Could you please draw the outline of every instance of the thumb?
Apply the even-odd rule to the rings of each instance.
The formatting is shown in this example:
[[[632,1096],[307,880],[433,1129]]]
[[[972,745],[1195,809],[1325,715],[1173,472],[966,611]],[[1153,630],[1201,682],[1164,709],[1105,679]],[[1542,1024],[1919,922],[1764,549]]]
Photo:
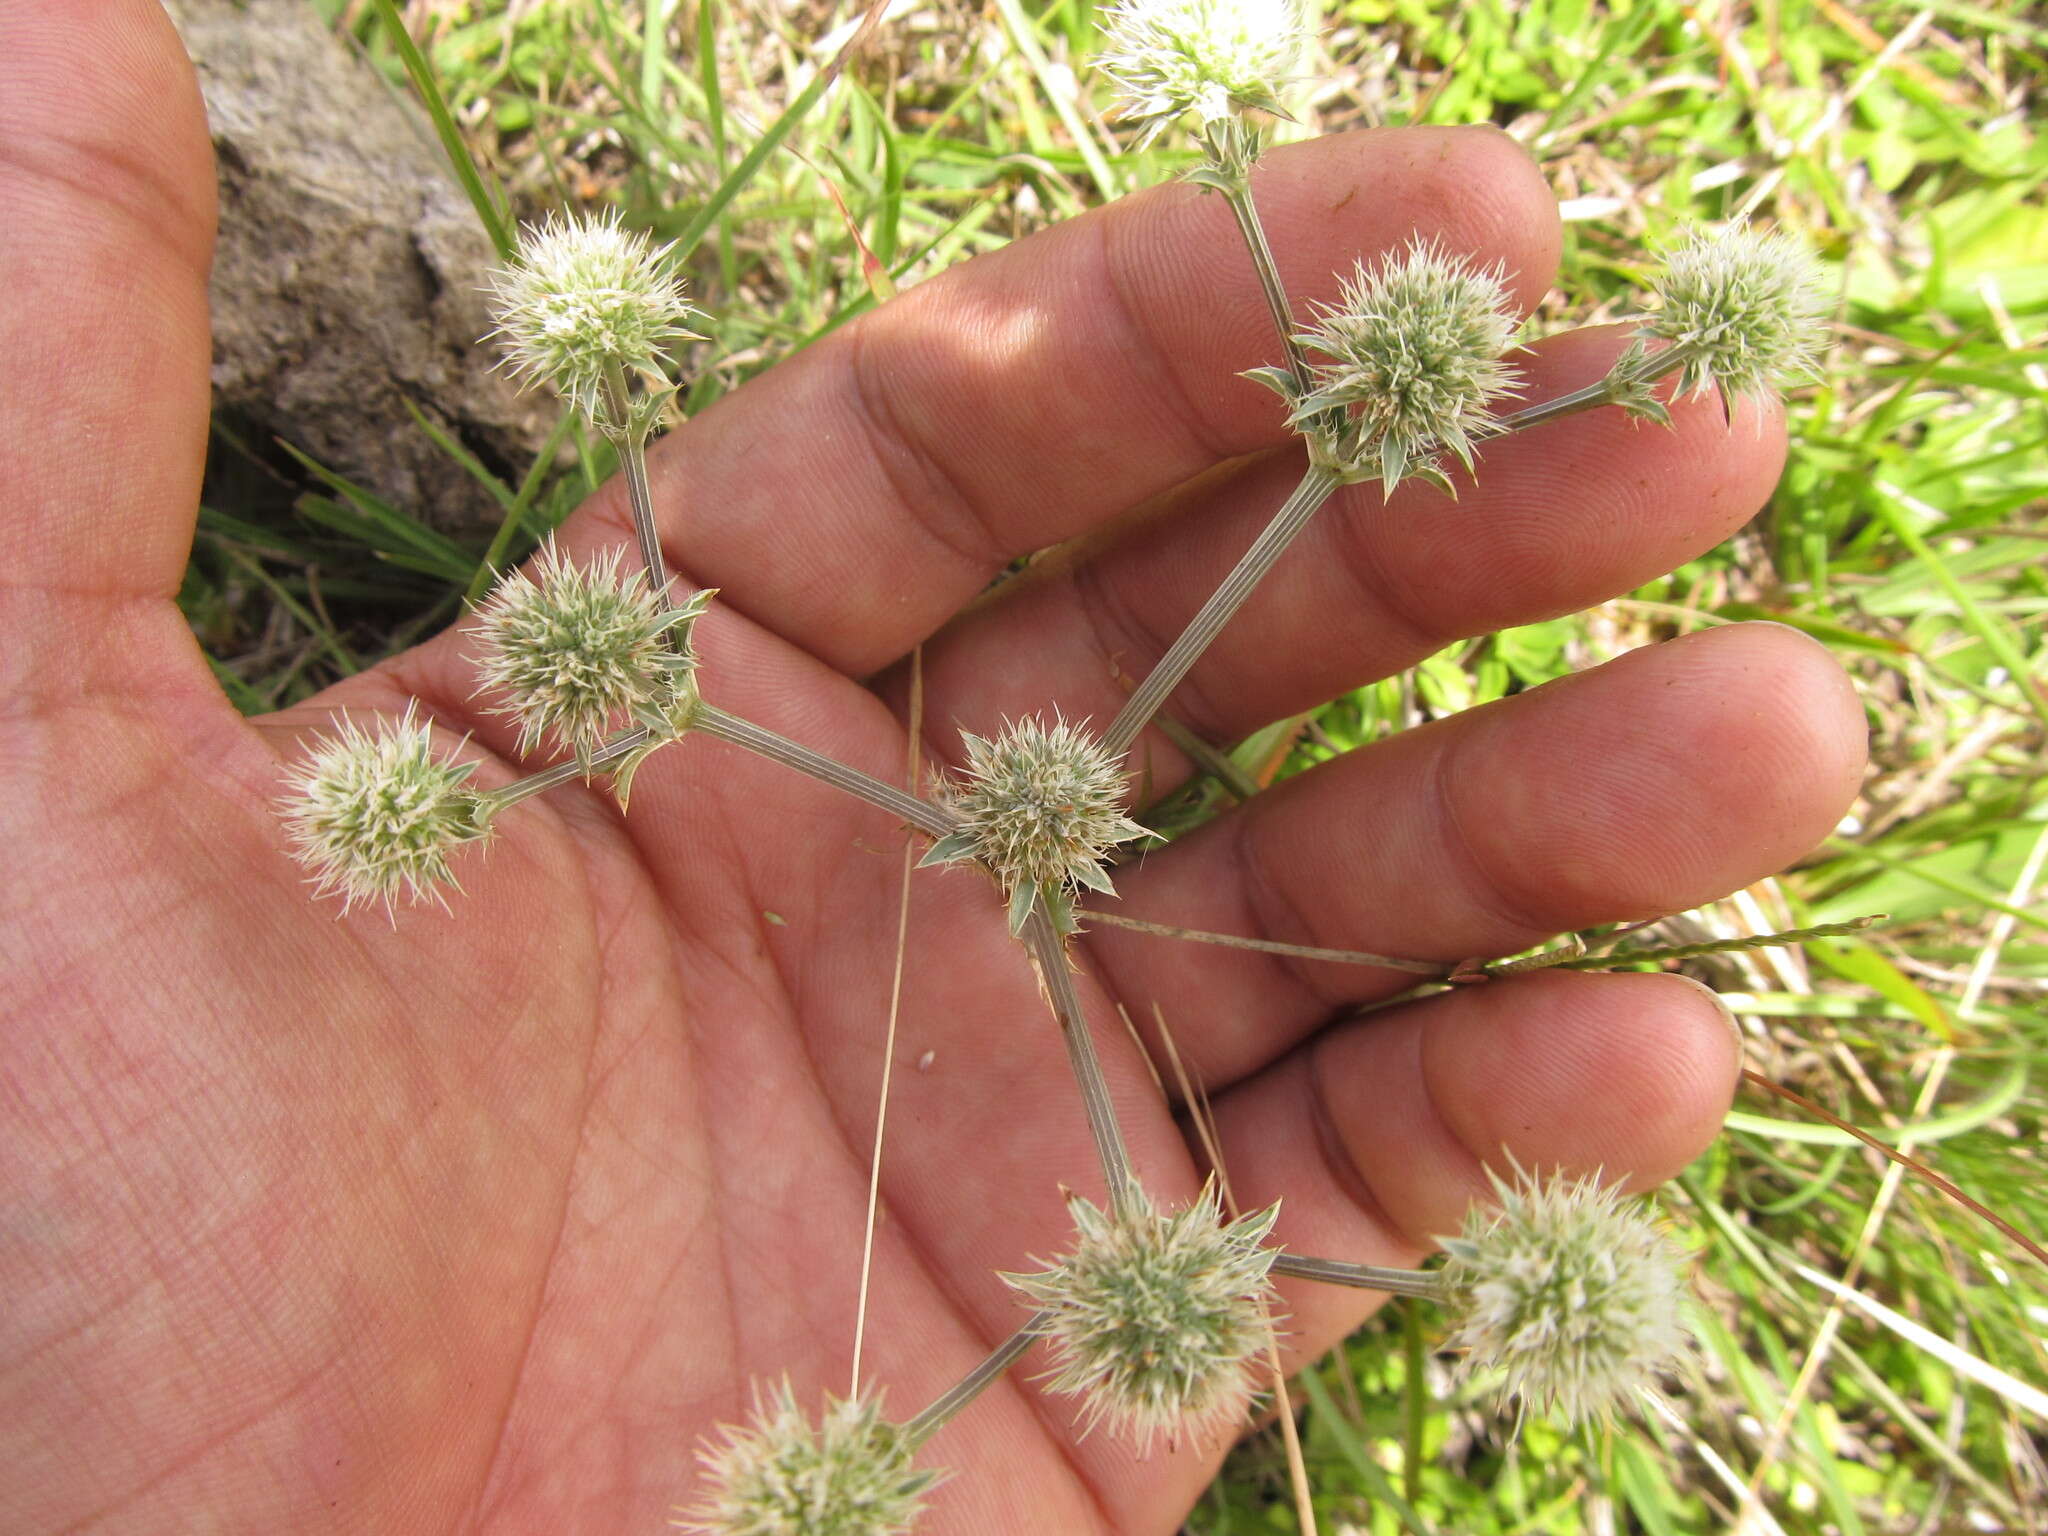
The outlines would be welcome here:
[[[213,175],[202,104],[182,47],[158,0],[0,0],[0,390],[0,525],[9,531],[10,556],[0,573],[0,713],[85,694],[184,691],[199,682],[198,656],[172,605],[190,542],[203,460],[208,393],[207,272],[214,226]]]

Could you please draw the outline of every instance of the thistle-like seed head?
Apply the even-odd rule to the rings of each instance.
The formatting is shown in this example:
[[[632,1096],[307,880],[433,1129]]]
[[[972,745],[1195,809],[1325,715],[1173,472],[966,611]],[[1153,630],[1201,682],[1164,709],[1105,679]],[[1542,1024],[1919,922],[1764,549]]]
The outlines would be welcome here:
[[[703,1499],[678,1517],[676,1525],[699,1536],[900,1536],[909,1531],[938,1473],[912,1467],[913,1450],[896,1426],[882,1419],[878,1402],[868,1396],[843,1401],[827,1397],[821,1425],[814,1430],[786,1382],[758,1394],[750,1424],[723,1428],[721,1441],[698,1452],[707,1486]]]
[[[1056,925],[1063,931],[1071,925],[1071,896],[1081,887],[1114,894],[1101,862],[1113,847],[1148,832],[1122,813],[1129,780],[1120,766],[1084,728],[1056,719],[1049,726],[1033,716],[1010,724],[992,740],[963,732],[968,765],[949,802],[961,821],[961,830],[935,844],[923,861],[929,864],[977,856],[997,875],[1010,899],[1010,927],[1019,932],[1038,901],[1050,892]]]
[[[292,771],[280,810],[296,858],[310,871],[318,895],[340,894],[345,912],[361,901],[378,900],[391,912],[397,899],[442,901],[439,885],[455,884],[448,861],[454,848],[483,838],[488,830],[485,802],[466,785],[475,765],[437,758],[432,749],[432,727],[409,707],[401,720],[376,731],[362,729],[344,715],[332,737],[316,738],[312,755]]]
[[[1826,346],[1828,305],[1817,261],[1793,236],[1735,225],[1716,231],[1691,228],[1666,256],[1664,271],[1655,289],[1660,308],[1646,329],[1685,353],[1678,389],[1682,395],[1718,391],[1726,409],[1734,396],[1770,399],[1782,384],[1814,375]]]
[[[1277,1216],[1278,1206],[1225,1223],[1213,1185],[1184,1211],[1162,1215],[1140,1190],[1109,1213],[1078,1197],[1068,1202],[1079,1233],[1074,1251],[1044,1273],[1002,1276],[1031,1305],[1052,1314],[1041,1330],[1054,1352],[1053,1392],[1086,1395],[1082,1418],[1088,1427],[1103,1421],[1143,1449],[1159,1434],[1199,1433],[1243,1411],[1255,1387],[1255,1362],[1269,1335],[1271,1290],[1268,1274],[1276,1250],[1263,1246]]]
[[[695,663],[688,632],[710,596],[701,592],[676,607],[666,607],[638,572],[622,569],[622,550],[614,549],[579,569],[548,544],[534,563],[533,571],[508,573],[477,611],[480,673],[483,687],[502,689],[508,698],[500,711],[519,722],[519,752],[527,753],[545,736],[553,735],[585,762],[623,714],[643,720],[690,686]]]
[[[1499,1209],[1473,1208],[1459,1237],[1443,1240],[1449,1258],[1440,1275],[1455,1325],[1447,1344],[1465,1351],[1460,1376],[1496,1371],[1504,1373],[1503,1394],[1554,1410],[1570,1423],[1608,1411],[1631,1396],[1682,1350],[1688,1337],[1681,1319],[1681,1255],[1636,1203],[1594,1177],[1542,1179],[1517,1169],[1513,1182],[1491,1174]]]
[[[1188,112],[1196,114],[1206,126],[1226,119],[1245,108],[1279,111],[1278,97],[1305,50],[1309,35],[1298,0],[1119,0],[1102,21],[1103,43],[1096,64],[1115,83],[1120,119],[1138,125],[1141,149]]]
[[[510,371],[524,383],[544,382],[600,428],[623,431],[629,423],[615,418],[609,384],[612,373],[669,376],[676,344],[699,337],[687,325],[694,313],[674,263],[672,246],[654,247],[646,234],[625,230],[615,212],[592,219],[553,216],[523,230],[509,266],[493,271],[490,278],[496,328]]]
[[[1312,452],[1350,479],[1379,478],[1387,495],[1409,473],[1451,489],[1435,459],[1446,449],[1470,472],[1474,442],[1494,433],[1492,402],[1518,389],[1519,373],[1501,360],[1518,330],[1500,269],[1487,270],[1418,238],[1403,251],[1386,255],[1375,267],[1360,262],[1335,306],[1318,306],[1318,323],[1296,337],[1297,344],[1327,360],[1312,364],[1311,392],[1292,401],[1290,424],[1309,435]]]

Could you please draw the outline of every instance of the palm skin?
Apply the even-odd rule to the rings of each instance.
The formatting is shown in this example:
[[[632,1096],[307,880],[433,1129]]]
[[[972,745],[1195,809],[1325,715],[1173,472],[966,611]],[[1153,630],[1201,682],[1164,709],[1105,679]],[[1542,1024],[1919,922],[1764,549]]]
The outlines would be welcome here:
[[[0,922],[0,1529],[649,1531],[692,1493],[694,1441],[747,1408],[749,1380],[790,1374],[805,1401],[845,1386],[905,834],[882,815],[717,743],[686,741],[649,763],[628,818],[579,788],[511,812],[449,911],[338,914],[310,900],[274,818],[283,764],[336,709],[397,712],[409,694],[504,761],[512,734],[468,698],[473,665],[459,636],[434,642],[285,717],[245,723],[221,699],[172,602],[190,533],[204,437],[211,170],[197,98],[175,39],[152,0],[0,0],[0,243],[4,496],[15,551],[0,591],[0,814],[10,866]],[[713,701],[900,782],[907,653],[922,641],[930,755],[1023,709],[1103,717],[1239,550],[1297,470],[1285,452],[1198,472],[1282,442],[1271,401],[1231,376],[1270,351],[1260,298],[1216,202],[1168,187],[937,279],[745,390],[666,443],[655,470],[670,557],[725,597],[700,631]],[[1847,686],[1804,640],[1765,626],[1701,634],[1335,763],[1119,877],[1128,911],[1188,925],[1438,958],[1504,952],[1566,927],[1687,906],[1759,877],[1812,845],[1854,792],[1862,732]],[[1113,1009],[1163,1019],[1214,1098],[1235,1193],[1247,1207],[1286,1197],[1278,1237],[1300,1251],[1405,1263],[1456,1222],[1491,1157],[1664,1178],[1712,1137],[1736,1071],[1724,1019],[1673,978],[1550,975],[1344,1022],[1401,979],[1101,934],[1078,950],[1083,986],[1142,1178],[1169,1199],[1196,1188],[1196,1165]],[[1421,490],[1335,502],[1169,707],[1216,740],[1411,661],[1447,637],[1586,605],[1705,549],[1753,512],[1777,476],[1779,428],[1706,405],[1666,433],[1587,416],[1496,445],[1456,505]],[[1022,1316],[993,1275],[1065,1245],[1060,1185],[1101,1192],[1062,1050],[991,888],[968,872],[916,876],[865,1369],[901,1417],[949,1385]],[[1435,131],[1333,140],[1274,155],[1258,188],[1296,293],[1326,295],[1351,256],[1426,233],[1507,263],[1525,303],[1542,291],[1558,236],[1541,178],[1498,135]],[[1172,1530],[1224,1447],[1194,1442],[1138,1459],[1014,1374],[935,1441],[928,1458],[958,1469],[927,1517],[930,1532]],[[1360,1319],[1366,1298],[1294,1287],[1285,1348],[1301,1360]],[[1531,398],[1596,375],[1620,342],[1593,334],[1540,348]],[[1014,553],[1072,541],[998,599],[960,611]],[[572,525],[572,551],[621,541],[620,498],[608,491]],[[1156,785],[1181,769],[1158,739],[1145,758]]]

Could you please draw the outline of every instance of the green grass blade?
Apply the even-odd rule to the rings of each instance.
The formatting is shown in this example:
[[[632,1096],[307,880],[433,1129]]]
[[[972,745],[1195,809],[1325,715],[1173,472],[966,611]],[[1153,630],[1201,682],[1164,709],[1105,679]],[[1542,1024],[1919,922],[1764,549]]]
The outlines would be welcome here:
[[[1904,514],[1908,511],[1946,521],[1944,514],[1880,478],[1872,483],[1879,494],[1872,504],[1894,533],[1925,567],[1957,606],[1967,627],[1981,639],[2022,691],[2040,723],[2048,729],[2048,697],[2044,697],[2029,661],[2017,650],[2005,628],[1988,616]]]
[[[508,222],[491,195],[432,73],[430,64],[405,27],[394,0],[373,0],[380,20],[420,96],[453,169],[501,260],[509,260],[515,247]]]

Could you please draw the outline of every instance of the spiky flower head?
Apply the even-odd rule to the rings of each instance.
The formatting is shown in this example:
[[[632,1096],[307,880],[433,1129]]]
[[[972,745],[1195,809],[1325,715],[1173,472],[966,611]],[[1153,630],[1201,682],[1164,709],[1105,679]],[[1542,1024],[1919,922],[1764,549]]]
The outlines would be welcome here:
[[[1690,228],[1666,255],[1663,273],[1654,288],[1660,307],[1646,331],[1684,351],[1679,381],[1680,394],[1719,393],[1726,411],[1735,395],[1769,399],[1782,384],[1814,375],[1825,348],[1828,307],[1819,266],[1809,250],[1792,236],[1736,224],[1717,230]]]
[[[1115,83],[1120,119],[1138,125],[1141,149],[1187,113],[1195,113],[1206,128],[1246,108],[1279,111],[1279,94],[1299,62],[1309,38],[1299,0],[1119,0],[1102,20],[1103,41],[1096,65]]]
[[[687,323],[694,315],[670,245],[655,247],[646,234],[625,229],[615,211],[595,218],[547,216],[540,225],[523,229],[510,264],[490,274],[493,310],[509,370],[524,383],[544,382],[600,428],[622,432],[634,424],[619,417],[616,382],[637,375],[667,377],[674,364],[672,349],[685,340],[700,339]]]
[[[897,1426],[882,1419],[878,1400],[867,1396],[844,1400],[827,1397],[821,1424],[813,1429],[787,1381],[758,1394],[750,1423],[724,1427],[721,1441],[699,1450],[706,1490],[701,1500],[674,1523],[701,1536],[899,1536],[909,1531],[938,1473],[911,1466],[915,1450]]]
[[[528,753],[543,737],[554,736],[585,762],[623,716],[661,732],[677,697],[691,689],[695,660],[689,632],[712,596],[706,590],[671,608],[651,589],[639,571],[622,567],[622,549],[614,548],[581,568],[573,564],[551,543],[543,547],[531,570],[508,573],[477,611],[480,672],[483,687],[502,689],[508,701],[499,709],[520,725],[519,752]]]
[[[1503,1372],[1503,1394],[1555,1411],[1573,1423],[1625,1402],[1683,1349],[1688,1336],[1681,1319],[1681,1255],[1644,1212],[1644,1207],[1595,1177],[1538,1177],[1516,1169],[1513,1181],[1489,1172],[1500,1206],[1491,1210],[1474,1206],[1460,1236],[1442,1241],[1449,1259],[1439,1274],[1455,1324],[1448,1345],[1465,1352],[1459,1375]]]
[[[1278,1206],[1225,1223],[1213,1184],[1185,1210],[1162,1214],[1140,1189],[1108,1212],[1077,1196],[1068,1202],[1079,1234],[1073,1251],[1043,1273],[1002,1276],[1027,1302],[1049,1315],[1039,1328],[1054,1352],[1053,1392],[1084,1395],[1083,1424],[1102,1422],[1145,1449],[1157,1435],[1198,1434],[1242,1411],[1253,1391],[1255,1363],[1269,1336],[1272,1293],[1268,1275],[1276,1250],[1265,1246]]]
[[[1350,479],[1379,478],[1387,495],[1410,473],[1451,490],[1436,457],[1447,450],[1470,472],[1474,443],[1495,432],[1492,403],[1518,389],[1519,373],[1501,360],[1518,331],[1500,268],[1487,269],[1419,238],[1369,266],[1361,260],[1333,306],[1318,306],[1318,322],[1295,338],[1297,344],[1324,360],[1311,363],[1311,389],[1297,398],[1284,371],[1258,370],[1253,376],[1280,389],[1291,402],[1290,424],[1307,435],[1313,456]]]
[[[926,865],[978,857],[998,876],[1008,896],[1010,929],[1018,933],[1040,900],[1048,903],[1056,926],[1063,932],[1072,929],[1072,895],[1082,887],[1113,895],[1113,887],[1101,864],[1112,847],[1149,833],[1122,813],[1129,779],[1117,762],[1084,727],[1056,718],[1051,724],[1030,716],[1009,724],[993,740],[962,732],[967,761],[963,777],[954,785],[950,803],[961,823],[960,830],[938,841],[922,860]]]
[[[343,715],[333,736],[314,739],[312,755],[292,771],[280,810],[296,858],[309,869],[318,895],[340,894],[345,912],[360,901],[377,900],[392,912],[396,899],[443,901],[438,886],[455,884],[448,859],[456,847],[482,839],[488,831],[488,803],[466,784],[475,765],[439,758],[432,749],[432,726],[409,706],[402,719],[372,732]]]

